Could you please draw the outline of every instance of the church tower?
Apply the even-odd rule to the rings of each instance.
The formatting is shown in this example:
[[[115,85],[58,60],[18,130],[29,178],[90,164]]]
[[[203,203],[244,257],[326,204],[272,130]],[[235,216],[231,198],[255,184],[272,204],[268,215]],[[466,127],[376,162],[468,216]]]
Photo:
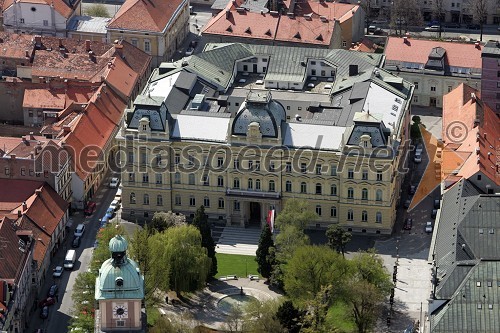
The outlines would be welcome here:
[[[111,254],[111,258],[105,261],[102,265],[99,271],[99,275],[96,280],[95,298],[98,303],[98,310],[96,310],[96,332],[113,332],[117,331],[126,332],[145,332],[144,328],[146,324],[145,315],[145,311],[142,307],[144,296],[144,278],[140,273],[137,263],[126,257],[127,242],[122,236],[118,235],[110,240],[109,247]]]

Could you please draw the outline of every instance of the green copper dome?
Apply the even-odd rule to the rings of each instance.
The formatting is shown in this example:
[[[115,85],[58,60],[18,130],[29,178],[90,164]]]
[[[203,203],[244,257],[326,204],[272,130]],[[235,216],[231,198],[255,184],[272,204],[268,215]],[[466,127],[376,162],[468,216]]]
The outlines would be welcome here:
[[[109,250],[113,253],[122,252],[126,252],[128,245],[128,244],[125,238],[124,238],[120,235],[116,235],[116,236],[112,238],[109,242]]]

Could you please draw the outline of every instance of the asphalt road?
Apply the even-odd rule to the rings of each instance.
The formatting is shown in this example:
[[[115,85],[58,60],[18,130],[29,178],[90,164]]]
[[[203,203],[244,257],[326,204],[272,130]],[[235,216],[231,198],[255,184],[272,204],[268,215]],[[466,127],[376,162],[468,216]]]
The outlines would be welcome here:
[[[110,189],[106,186],[109,181],[110,177],[108,177],[98,191],[92,200],[97,203],[97,209],[91,217],[85,218],[82,211],[77,212],[72,216],[73,222],[72,228],[68,231],[65,243],[59,250],[57,254],[52,259],[52,263],[46,277],[46,282],[40,291],[38,300],[46,297],[46,293],[52,284],[56,283],[59,287],[57,303],[49,307],[49,316],[46,320],[39,318],[39,309],[34,313],[27,332],[32,332],[36,329],[43,328],[44,332],[57,333],[64,333],[68,332],[69,319],[74,315],[74,305],[71,297],[74,283],[77,275],[88,270],[92,255],[92,251],[99,225],[98,219],[104,215],[116,192],[116,189]],[[74,231],[78,223],[85,223],[86,229],[80,247],[76,249],[77,257],[74,270],[70,271],[64,271],[62,277],[57,279],[53,279],[52,274],[52,270],[55,266],[62,265],[67,250],[70,249]],[[94,289],[89,291],[93,293]]]
[[[447,28],[443,28],[444,30],[441,35],[441,39],[454,39],[458,38],[462,36],[470,40],[480,40],[480,31],[460,28],[461,29]],[[439,36],[439,32],[434,32],[424,31],[425,27],[409,27],[408,31],[411,35],[419,37],[435,38]],[[500,33],[495,26],[487,26],[483,31],[483,41],[492,40],[500,40]],[[387,26],[382,26],[382,30],[387,34],[395,33],[395,29],[391,29]]]

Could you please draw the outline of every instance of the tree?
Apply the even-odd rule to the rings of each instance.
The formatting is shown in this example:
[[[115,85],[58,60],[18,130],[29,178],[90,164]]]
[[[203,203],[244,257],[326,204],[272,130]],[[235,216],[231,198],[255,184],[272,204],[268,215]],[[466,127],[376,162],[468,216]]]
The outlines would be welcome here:
[[[227,314],[225,322],[223,326],[223,329],[228,332],[233,333],[238,333],[242,331],[243,324],[243,320],[244,318],[242,309],[236,306],[231,308],[230,312]]]
[[[256,252],[256,257],[255,259],[258,265],[258,271],[263,277],[268,278],[270,277],[273,265],[273,261],[271,261],[272,257],[270,255],[270,248],[274,246],[274,242],[272,238],[272,234],[270,229],[267,223],[262,230],[257,251]]]
[[[303,316],[303,312],[296,308],[290,300],[287,300],[280,305],[277,311],[276,316],[280,322],[282,326],[288,330],[288,333],[297,333],[301,330],[301,326]]]
[[[292,199],[288,199],[285,204],[284,208],[278,215],[276,219],[276,226],[281,229],[285,226],[292,225],[296,227],[301,230],[304,230],[307,225],[315,220],[317,216],[310,208],[308,203],[304,200]]]
[[[122,226],[118,224],[109,224],[104,228],[99,229],[98,233],[96,237],[97,245],[94,250],[92,256],[92,260],[90,266],[91,271],[95,273],[96,275],[102,264],[105,261],[111,257],[111,254],[109,250],[109,242],[116,234],[123,235],[125,232]]]
[[[379,314],[379,309],[381,304],[389,294],[393,285],[391,281],[390,276],[385,267],[381,258],[373,252],[367,252],[356,255],[353,259],[349,261],[350,271],[349,277],[344,284],[345,287],[342,293],[346,302],[351,308],[353,318],[359,333],[365,333],[371,331]]]
[[[348,271],[347,262],[336,252],[325,246],[308,245],[300,247],[296,249],[292,257],[285,266],[284,279],[284,288],[287,294],[296,306],[302,306],[306,304],[306,301],[313,299],[321,289],[323,287],[329,285],[340,286]]]
[[[333,327],[329,327],[325,322],[328,310],[330,303],[332,289],[331,285],[327,285],[320,288],[322,289],[317,293],[313,299],[307,301],[306,306],[307,310],[303,318],[301,333],[335,333],[339,331]]]
[[[149,225],[150,231],[152,232],[156,231],[157,232],[161,232],[171,227],[175,226],[186,225],[186,219],[184,215],[180,214],[176,214],[171,211],[167,212],[158,212],[154,213],[152,220]]]
[[[442,23],[445,19],[446,11],[445,5],[445,1],[443,0],[434,0],[433,5],[433,11],[434,17],[439,23],[439,28],[438,37],[441,38],[442,34]]]
[[[262,302],[254,300],[245,307],[245,313],[243,327],[243,332],[268,333],[283,333],[287,332],[281,324],[276,315],[281,302],[277,300],[270,300]]]
[[[110,17],[110,15],[106,7],[102,4],[97,3],[90,6],[85,10],[85,15],[96,17],[106,17],[106,18]]]
[[[342,253],[342,256],[345,257],[345,249],[346,245],[351,241],[352,235],[350,232],[346,231],[341,227],[337,225],[332,225],[327,229],[326,234],[330,248],[338,252]]]
[[[193,219],[192,224],[197,227],[200,232],[202,239],[202,246],[207,249],[207,254],[211,261],[211,265],[210,272],[207,278],[213,278],[217,273],[217,263],[216,252],[215,250],[216,246],[212,236],[207,214],[205,214],[204,206],[202,204],[197,210]]]
[[[401,35],[403,34],[403,27],[406,33],[408,30],[408,26],[418,26],[422,24],[422,18],[419,5],[418,6],[417,0],[394,0],[391,9],[391,27],[396,29],[396,34]]]
[[[495,5],[495,0],[466,0],[465,5],[469,12],[473,14],[473,20],[479,24],[480,28],[480,42],[483,38],[483,26],[486,22],[487,14],[488,16],[488,11],[492,8],[498,8],[499,5],[498,0]]]

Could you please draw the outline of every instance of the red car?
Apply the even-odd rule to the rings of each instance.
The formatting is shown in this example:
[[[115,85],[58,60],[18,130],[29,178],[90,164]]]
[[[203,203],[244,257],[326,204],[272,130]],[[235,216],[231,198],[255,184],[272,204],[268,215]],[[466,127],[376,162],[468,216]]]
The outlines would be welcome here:
[[[86,216],[90,216],[91,215],[95,212],[96,208],[96,203],[91,201],[89,202],[88,202],[84,211],[84,215]]]
[[[46,306],[50,306],[56,303],[56,299],[52,297],[47,297],[47,298],[40,301],[39,303],[39,307],[42,308]]]

